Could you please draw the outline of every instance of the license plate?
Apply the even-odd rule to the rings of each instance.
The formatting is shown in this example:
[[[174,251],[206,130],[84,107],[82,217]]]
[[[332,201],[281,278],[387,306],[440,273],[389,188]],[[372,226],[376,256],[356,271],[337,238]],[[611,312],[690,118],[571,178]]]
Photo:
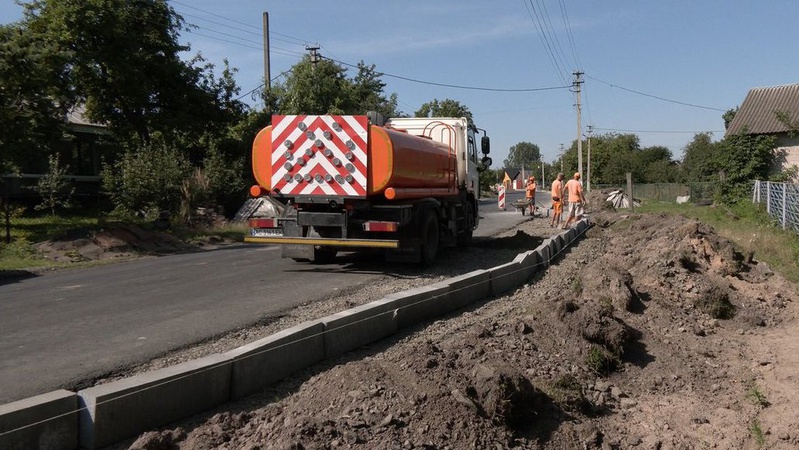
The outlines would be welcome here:
[[[264,237],[279,236],[283,236],[283,230],[280,228],[253,228],[250,233],[252,237]]]

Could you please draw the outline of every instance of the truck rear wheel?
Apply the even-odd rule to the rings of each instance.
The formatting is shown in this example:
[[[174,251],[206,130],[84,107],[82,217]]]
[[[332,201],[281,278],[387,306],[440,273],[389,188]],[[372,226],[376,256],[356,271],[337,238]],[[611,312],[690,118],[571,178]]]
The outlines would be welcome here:
[[[439,223],[437,215],[434,210],[428,210],[423,222],[422,229],[421,262],[423,265],[428,266],[433,264],[438,254],[440,237],[439,232]]]
[[[337,252],[336,248],[326,247],[320,247],[314,249],[314,257],[313,261],[317,264],[329,264],[334,262]]]

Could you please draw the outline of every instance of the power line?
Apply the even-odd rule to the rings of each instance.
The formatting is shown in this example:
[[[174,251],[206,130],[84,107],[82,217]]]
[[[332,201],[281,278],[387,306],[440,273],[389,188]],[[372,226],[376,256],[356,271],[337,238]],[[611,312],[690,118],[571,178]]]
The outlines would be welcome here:
[[[556,52],[558,55],[564,67],[568,66],[566,57],[559,39],[558,35],[555,31],[551,21],[551,17],[546,6],[546,2],[542,0],[537,0],[539,4],[539,10],[541,10],[541,16],[547,20],[544,22],[548,27],[550,34],[553,38],[555,45]]]
[[[523,0],[523,2],[530,18],[535,28],[545,50],[555,70],[557,75],[564,84],[568,84],[564,72],[558,63],[548,39],[542,27],[540,29],[540,23],[537,19],[537,13],[534,15],[535,10],[531,0]]]
[[[586,76],[591,79],[607,85],[613,87],[626,91],[640,95],[668,102],[682,105],[697,108],[725,112],[726,110],[718,108],[712,107],[693,104],[670,99],[634,90],[610,83],[593,77]]]
[[[265,83],[261,83],[261,84],[235,99],[235,100],[239,100],[251,94],[252,94],[259,89],[263,88],[265,85]],[[270,82],[274,82],[275,81],[279,78],[288,74],[293,71],[293,68],[290,69],[283,72],[282,72],[271,79]]]
[[[187,8],[205,13],[215,17],[235,23],[252,28],[256,30],[262,30],[262,28],[248,23],[243,22],[233,19],[205,10],[183,3],[177,0],[169,0],[170,2],[181,5]],[[304,44],[308,41],[296,37],[281,33],[270,31],[271,34],[275,34],[290,39],[297,41],[297,43]]]
[[[559,0],[562,17],[564,22],[564,26],[566,31],[574,59],[578,69],[582,66],[577,52],[576,47],[575,41],[573,36],[571,24],[568,15],[566,6],[564,0]]]
[[[485,91],[498,92],[528,92],[552,90],[563,89],[567,89],[571,87],[571,85],[539,88],[529,88],[513,89],[499,88],[481,87],[457,85],[451,84],[427,81],[396,75],[390,74],[383,72],[379,72],[380,75],[392,78],[400,79],[405,81],[436,86],[459,89]],[[357,68],[359,66],[323,56],[321,57],[349,67]]]
[[[706,132],[715,133],[722,133],[725,131],[711,130],[694,131],[686,130],[640,130],[624,129],[602,128],[594,127],[593,130],[616,132],[646,133],[674,134],[687,134],[708,133]]]

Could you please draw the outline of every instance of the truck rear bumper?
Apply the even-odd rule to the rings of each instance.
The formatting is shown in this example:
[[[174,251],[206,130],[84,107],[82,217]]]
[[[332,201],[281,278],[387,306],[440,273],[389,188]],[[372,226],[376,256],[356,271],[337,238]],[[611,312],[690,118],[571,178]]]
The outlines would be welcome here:
[[[349,247],[386,248],[399,248],[399,241],[395,240],[359,239],[345,239],[306,237],[269,236],[271,237],[245,237],[244,241],[248,243],[271,244],[306,245],[331,246],[334,247]]]

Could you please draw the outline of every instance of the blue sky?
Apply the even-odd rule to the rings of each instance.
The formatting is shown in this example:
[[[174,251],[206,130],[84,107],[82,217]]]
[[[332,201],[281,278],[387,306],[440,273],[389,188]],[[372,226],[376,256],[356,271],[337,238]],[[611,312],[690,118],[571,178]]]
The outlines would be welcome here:
[[[269,11],[272,49],[271,72],[273,77],[290,68],[305,52],[305,45],[319,45],[321,55],[351,64],[364,60],[385,74],[386,93],[397,93],[401,110],[410,114],[432,98],[458,100],[472,110],[476,124],[491,135],[494,167],[500,166],[511,145],[524,141],[539,145],[546,161],[557,159],[560,145],[569,146],[577,135],[575,97],[567,88],[519,92],[572,85],[574,70],[583,71],[583,132],[592,124],[595,134],[619,132],[638,134],[642,146],[666,145],[678,159],[695,132],[713,131],[715,140],[723,137],[723,112],[740,104],[751,87],[799,83],[799,59],[793,37],[799,6],[796,0],[743,1],[697,0],[641,1],[621,0],[412,0],[377,2],[364,0],[319,1],[211,0],[170,0],[170,4],[189,22],[200,27],[181,38],[219,67],[224,57],[239,70],[236,78],[244,93],[260,85],[263,77],[262,12]],[[0,21],[7,23],[21,18],[21,8],[11,0],[0,0]],[[435,83],[493,89],[487,90],[451,88],[402,80],[389,75]]]

